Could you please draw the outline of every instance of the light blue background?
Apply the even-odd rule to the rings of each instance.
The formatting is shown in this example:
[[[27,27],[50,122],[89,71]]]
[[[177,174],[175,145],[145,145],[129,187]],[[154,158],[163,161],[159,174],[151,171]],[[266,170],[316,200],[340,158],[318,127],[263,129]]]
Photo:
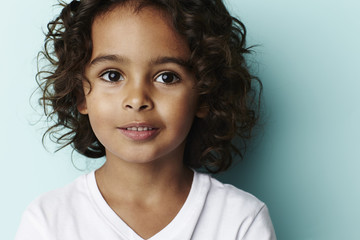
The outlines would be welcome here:
[[[305,240],[360,239],[360,151],[360,60],[360,3],[356,0],[335,1],[331,0],[274,0],[270,1],[248,0],[227,0],[232,13],[240,17],[248,29],[248,44],[260,44],[252,58],[254,69],[261,78],[264,85],[263,131],[253,140],[245,161],[238,164],[227,173],[218,177],[224,181],[229,182],[254,194],[268,204],[279,240]],[[36,86],[34,79],[36,71],[36,55],[43,42],[42,29],[58,10],[51,7],[56,1],[30,1],[20,0],[2,2],[0,18],[0,71],[1,75],[0,100],[1,113],[0,126],[1,167],[0,182],[1,195],[0,210],[0,239],[13,239],[23,211],[29,202],[42,193],[64,185],[83,173],[74,168],[71,161],[71,149],[66,149],[55,154],[50,153],[55,149],[53,144],[48,144],[50,152],[45,151],[41,143],[41,135],[46,126],[43,120],[32,126],[40,117],[30,106],[29,99]],[[74,153],[73,160],[79,168],[87,168],[83,158]]]

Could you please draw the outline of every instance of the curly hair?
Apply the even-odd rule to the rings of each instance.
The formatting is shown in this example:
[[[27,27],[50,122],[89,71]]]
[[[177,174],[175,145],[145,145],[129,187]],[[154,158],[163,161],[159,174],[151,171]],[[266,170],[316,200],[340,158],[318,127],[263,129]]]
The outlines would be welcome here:
[[[135,11],[139,11],[143,8],[149,6],[159,8],[168,14],[176,31],[186,39],[191,52],[190,63],[196,77],[196,86],[201,104],[208,108],[208,115],[204,118],[195,118],[187,139],[184,156],[184,164],[193,168],[205,168],[208,172],[217,173],[229,168],[233,160],[233,153],[238,154],[242,159],[246,146],[246,140],[252,136],[252,130],[258,119],[259,106],[262,87],[261,81],[250,73],[246,60],[245,55],[251,53],[250,48],[246,46],[246,29],[243,23],[236,18],[231,16],[221,0],[82,0],[78,1],[74,0],[69,5],[61,1],[62,10],[59,16],[47,24],[47,32],[43,51],[39,53],[49,64],[37,73],[37,80],[43,95],[39,100],[44,109],[46,116],[54,121],[44,134],[43,139],[49,134],[62,148],[71,144],[75,150],[84,155],[91,158],[98,158],[105,155],[105,148],[97,138],[91,128],[88,116],[80,114],[76,106],[84,97],[83,86],[85,66],[90,60],[92,52],[91,25],[96,17],[109,11],[118,5],[131,3]],[[232,141],[236,136],[238,141]]]

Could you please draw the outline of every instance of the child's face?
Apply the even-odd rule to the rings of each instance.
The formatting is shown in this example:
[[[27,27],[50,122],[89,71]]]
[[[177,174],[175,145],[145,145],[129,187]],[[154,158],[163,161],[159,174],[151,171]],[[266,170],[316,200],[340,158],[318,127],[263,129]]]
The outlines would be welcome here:
[[[193,87],[195,82],[194,75],[188,68],[186,64],[190,54],[187,43],[173,28],[163,13],[148,6],[135,15],[128,7],[117,7],[112,11],[95,19],[92,29],[93,50],[91,60],[86,68],[85,73],[92,86],[90,94],[88,84],[84,81],[85,101],[77,106],[81,114],[88,114],[93,131],[101,143],[105,146],[107,158],[118,159],[129,162],[144,163],[164,159],[181,159],[184,149],[185,139],[191,127],[195,115],[202,117],[203,113],[198,111],[197,94]]]

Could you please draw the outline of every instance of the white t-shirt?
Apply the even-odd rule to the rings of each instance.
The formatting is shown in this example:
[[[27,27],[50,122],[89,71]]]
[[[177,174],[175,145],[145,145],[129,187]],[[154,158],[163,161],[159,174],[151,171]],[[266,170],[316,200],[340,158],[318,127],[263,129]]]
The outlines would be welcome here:
[[[274,231],[267,208],[263,203],[253,196],[228,184],[223,184],[206,174],[195,172],[190,192],[183,206],[175,218],[163,229],[151,238],[151,240],[248,240],[263,240],[276,239]],[[97,185],[94,172],[78,177],[74,182],[63,188],[47,193],[30,204],[24,213],[15,240],[76,240],[80,239],[89,240],[142,240],[110,207],[101,195]]]

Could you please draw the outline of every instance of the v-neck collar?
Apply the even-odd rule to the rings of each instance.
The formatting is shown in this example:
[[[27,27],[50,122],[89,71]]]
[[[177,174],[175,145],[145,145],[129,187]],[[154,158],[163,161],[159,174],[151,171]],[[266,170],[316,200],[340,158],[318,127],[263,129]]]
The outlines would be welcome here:
[[[173,239],[173,240],[177,239],[181,240],[186,239],[190,239],[203,208],[210,186],[210,180],[209,176],[197,172],[193,170],[194,174],[192,184],[187,198],[179,212],[169,224],[149,239],[147,240],[157,240],[164,239],[168,240]],[[87,181],[87,185],[89,189],[90,197],[93,201],[94,205],[98,212],[112,229],[118,233],[124,240],[144,240],[117,215],[106,202],[101,193],[96,182],[95,171],[93,171],[86,176]]]

